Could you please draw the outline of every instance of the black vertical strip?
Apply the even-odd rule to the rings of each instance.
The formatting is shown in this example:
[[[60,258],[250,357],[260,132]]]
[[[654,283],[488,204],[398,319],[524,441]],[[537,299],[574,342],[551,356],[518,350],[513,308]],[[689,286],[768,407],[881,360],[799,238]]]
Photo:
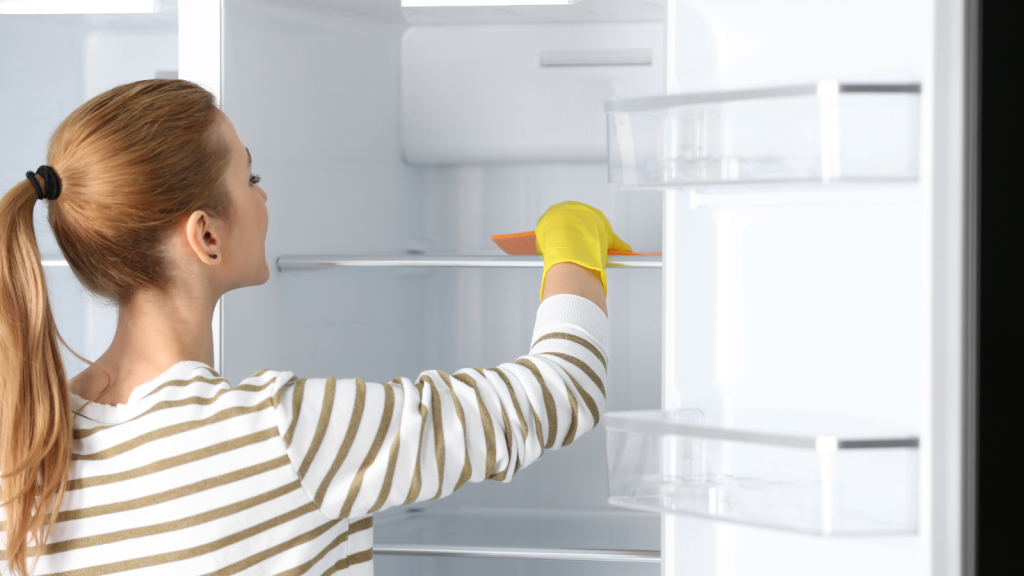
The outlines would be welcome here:
[[[977,513],[978,401],[979,296],[980,158],[980,116],[981,75],[980,44],[981,24],[980,20],[981,0],[965,0],[965,47],[966,51],[965,90],[965,146],[964,253],[964,347],[963,363],[964,371],[963,421],[964,443],[963,449],[962,500],[963,506],[961,576],[977,576]]]
[[[1012,566],[1019,565],[1020,527],[1022,517],[1022,476],[1019,470],[1024,417],[1024,376],[1024,336],[1024,256],[1024,138],[1024,91],[1021,87],[1024,70],[1024,36],[1020,29],[1022,11],[1019,2],[989,0],[980,4],[980,125],[979,186],[980,190],[977,407],[976,566],[979,576],[994,576],[1015,571]]]

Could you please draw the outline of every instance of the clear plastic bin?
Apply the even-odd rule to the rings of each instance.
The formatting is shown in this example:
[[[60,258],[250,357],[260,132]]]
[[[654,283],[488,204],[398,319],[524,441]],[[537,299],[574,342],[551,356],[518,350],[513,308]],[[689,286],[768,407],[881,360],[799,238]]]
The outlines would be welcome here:
[[[610,504],[643,510],[683,514],[822,535],[904,534],[917,532],[918,438],[905,435],[807,435],[725,429],[705,425],[703,414],[700,410],[613,412],[606,415]]]
[[[736,184],[796,182],[904,182],[918,179],[919,85],[855,85],[826,80],[815,84],[785,87],[697,94],[681,94],[607,101],[610,183],[617,188],[703,187]]]

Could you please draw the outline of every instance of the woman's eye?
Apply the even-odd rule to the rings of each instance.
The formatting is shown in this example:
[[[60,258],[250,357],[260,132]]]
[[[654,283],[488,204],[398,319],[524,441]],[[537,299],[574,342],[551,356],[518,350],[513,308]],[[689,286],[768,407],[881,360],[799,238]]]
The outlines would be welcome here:
[[[261,180],[261,179],[260,175],[256,174],[251,174],[249,180],[252,185],[258,184]]]

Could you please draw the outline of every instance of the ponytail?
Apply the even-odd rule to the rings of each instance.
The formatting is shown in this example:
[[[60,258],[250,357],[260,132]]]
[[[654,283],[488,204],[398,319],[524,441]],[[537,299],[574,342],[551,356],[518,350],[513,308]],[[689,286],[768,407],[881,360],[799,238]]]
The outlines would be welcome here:
[[[42,552],[55,521],[70,471],[73,424],[70,397],[58,346],[60,339],[52,315],[33,226],[33,210],[38,198],[48,198],[48,219],[55,238],[75,277],[92,293],[123,306],[142,290],[157,289],[170,284],[164,240],[185,217],[199,209],[222,219],[229,215],[230,203],[223,177],[230,161],[230,149],[217,125],[224,117],[211,93],[193,83],[181,80],[154,79],[127,84],[98,95],[70,114],[52,135],[46,162],[59,172],[59,179],[41,166],[36,183],[24,179],[0,199],[0,502],[3,508],[7,566],[14,575],[27,574],[28,560]]]
[[[0,440],[0,498],[2,502],[6,537],[6,561],[12,574],[28,574],[28,558],[41,552],[54,522],[66,486],[71,461],[72,417],[65,373],[58,346],[59,336],[53,319],[33,224],[33,211],[38,197],[29,180],[22,180],[0,200]]]

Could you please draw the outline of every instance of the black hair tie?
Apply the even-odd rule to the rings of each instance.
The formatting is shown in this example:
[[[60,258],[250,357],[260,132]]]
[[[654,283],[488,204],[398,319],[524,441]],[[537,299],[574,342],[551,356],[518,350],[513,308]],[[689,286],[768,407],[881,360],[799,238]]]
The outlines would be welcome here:
[[[45,165],[41,165],[34,174],[32,171],[26,172],[26,178],[30,181],[36,192],[38,200],[56,200],[59,196],[61,192],[61,181],[57,174],[52,167]],[[44,187],[41,187],[35,175],[43,177]]]

